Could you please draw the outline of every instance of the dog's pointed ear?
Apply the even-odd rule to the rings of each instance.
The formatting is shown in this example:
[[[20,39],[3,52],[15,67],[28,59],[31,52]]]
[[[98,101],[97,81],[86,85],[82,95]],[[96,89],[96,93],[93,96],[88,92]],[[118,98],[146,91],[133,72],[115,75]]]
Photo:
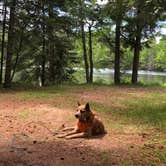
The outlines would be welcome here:
[[[81,105],[79,101],[77,101],[77,105],[80,106]]]
[[[88,102],[85,106],[86,111],[90,111],[90,106]]]

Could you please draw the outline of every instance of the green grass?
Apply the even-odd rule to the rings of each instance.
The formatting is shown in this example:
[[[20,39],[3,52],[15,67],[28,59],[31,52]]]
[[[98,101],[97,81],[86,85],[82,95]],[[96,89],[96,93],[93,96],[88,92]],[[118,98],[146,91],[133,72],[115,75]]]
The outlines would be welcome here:
[[[128,106],[126,109],[119,111],[118,112],[118,113],[121,117],[126,119],[130,122],[137,123],[135,124],[142,125],[147,125],[150,127],[155,127],[161,129],[166,127],[166,104],[155,104],[144,102],[142,102],[132,103],[131,102],[126,104],[128,104]],[[117,112],[116,110],[116,112],[115,115]]]
[[[118,86],[114,86],[91,84],[86,85],[86,84],[77,85],[73,84],[62,84],[48,87],[40,88],[31,87],[27,88],[21,88],[17,87],[9,90],[0,89],[0,92],[15,95],[21,100],[26,101],[42,101],[45,103],[51,104],[52,106],[65,109],[66,108],[70,109],[75,110],[77,106],[77,101],[89,102],[92,107],[103,120],[109,135],[130,133],[134,133],[138,134],[146,132],[152,133],[146,138],[147,140],[146,144],[151,146],[156,145],[166,146],[166,138],[165,140],[166,133],[166,87],[156,86],[146,86],[142,85],[132,86],[128,85]],[[149,165],[155,164],[166,163],[166,153],[161,149],[145,149],[148,147],[141,147],[140,146],[143,158],[149,158]],[[25,120],[33,116],[38,116],[33,110],[28,109],[24,109],[16,116],[20,119]],[[106,150],[105,152],[101,153],[101,163],[104,165],[108,165],[110,160],[109,159],[109,154]],[[136,165],[137,162],[132,159],[128,161],[126,160],[122,161],[121,165]],[[69,119],[73,117],[68,117]]]
[[[17,116],[19,119],[23,119],[23,120],[28,118],[28,117],[34,113],[31,112],[33,111],[29,109],[25,109],[21,111]]]
[[[63,108],[69,107],[75,109],[77,100],[82,100],[90,102],[95,111],[97,111],[100,115],[104,117],[108,125],[113,123],[115,120],[117,125],[113,126],[116,128],[122,128],[122,126],[131,125],[143,128],[147,128],[152,129],[152,128],[161,130],[161,131],[166,129],[166,88],[162,87],[150,86],[147,87],[138,85],[136,86],[125,85],[121,86],[111,86],[107,85],[87,84],[89,85],[83,84],[79,85],[73,84],[63,84],[59,85],[56,85],[48,87],[40,88],[30,87],[26,88],[22,88],[16,87],[7,91],[0,89],[4,93],[11,93],[18,94],[19,98],[23,100],[46,100],[44,101],[51,100],[55,100],[55,104],[52,105],[61,107],[59,108]],[[97,95],[100,97],[100,100],[95,100],[94,96],[87,98],[81,95],[85,92],[90,95],[96,93],[94,92],[98,91]],[[108,93],[108,96],[105,96],[105,92]]]
[[[146,158],[148,162],[148,165],[158,165],[156,166],[161,165],[165,165],[166,161],[166,152],[163,150],[156,148],[157,149],[152,148],[146,149],[144,148],[141,152],[141,154],[142,158]]]
[[[162,164],[166,163],[166,152],[159,150],[155,150],[154,153],[154,155],[157,159],[159,164],[160,163],[164,163]]]
[[[102,153],[101,151],[100,158],[100,164],[104,166],[105,165],[110,165],[110,153],[107,151],[103,151]]]
[[[39,112],[33,111],[35,110],[28,109],[24,109],[20,111],[17,116],[18,119],[25,120],[29,118],[30,117],[38,116]],[[44,113],[44,112],[43,111],[43,113]]]

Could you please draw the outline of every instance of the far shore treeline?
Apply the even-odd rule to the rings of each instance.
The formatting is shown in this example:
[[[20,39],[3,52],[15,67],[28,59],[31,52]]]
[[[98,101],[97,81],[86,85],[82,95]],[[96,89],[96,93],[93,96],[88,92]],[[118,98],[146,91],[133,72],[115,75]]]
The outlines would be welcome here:
[[[97,0],[26,0],[2,0],[0,3],[0,84],[6,88],[11,87],[13,82],[22,83],[37,84],[41,81],[41,86],[51,85],[57,83],[78,81],[75,77],[75,68],[84,68],[85,74],[85,79],[87,83],[93,83],[93,68],[114,68],[114,84],[119,85],[122,81],[122,75],[121,71],[126,70],[132,70],[130,82],[137,85],[138,79],[138,69],[161,71],[166,71],[166,37],[163,32],[164,27],[166,30],[166,7],[165,0],[107,0],[103,1]]]

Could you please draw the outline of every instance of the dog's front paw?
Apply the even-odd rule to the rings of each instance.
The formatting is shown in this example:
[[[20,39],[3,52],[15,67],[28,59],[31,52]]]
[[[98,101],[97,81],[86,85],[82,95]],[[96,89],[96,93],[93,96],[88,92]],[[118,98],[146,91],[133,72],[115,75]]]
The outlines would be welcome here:
[[[65,135],[58,135],[57,138],[65,138]]]
[[[68,139],[72,139],[72,137],[70,136],[65,136],[67,137],[63,137],[68,140]]]

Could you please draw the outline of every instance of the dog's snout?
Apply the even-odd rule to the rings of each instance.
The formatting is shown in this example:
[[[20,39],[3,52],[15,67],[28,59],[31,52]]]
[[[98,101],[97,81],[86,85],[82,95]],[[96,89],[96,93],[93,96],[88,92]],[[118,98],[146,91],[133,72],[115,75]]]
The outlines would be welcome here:
[[[76,116],[74,117],[79,118],[79,115],[77,114],[74,115]]]

